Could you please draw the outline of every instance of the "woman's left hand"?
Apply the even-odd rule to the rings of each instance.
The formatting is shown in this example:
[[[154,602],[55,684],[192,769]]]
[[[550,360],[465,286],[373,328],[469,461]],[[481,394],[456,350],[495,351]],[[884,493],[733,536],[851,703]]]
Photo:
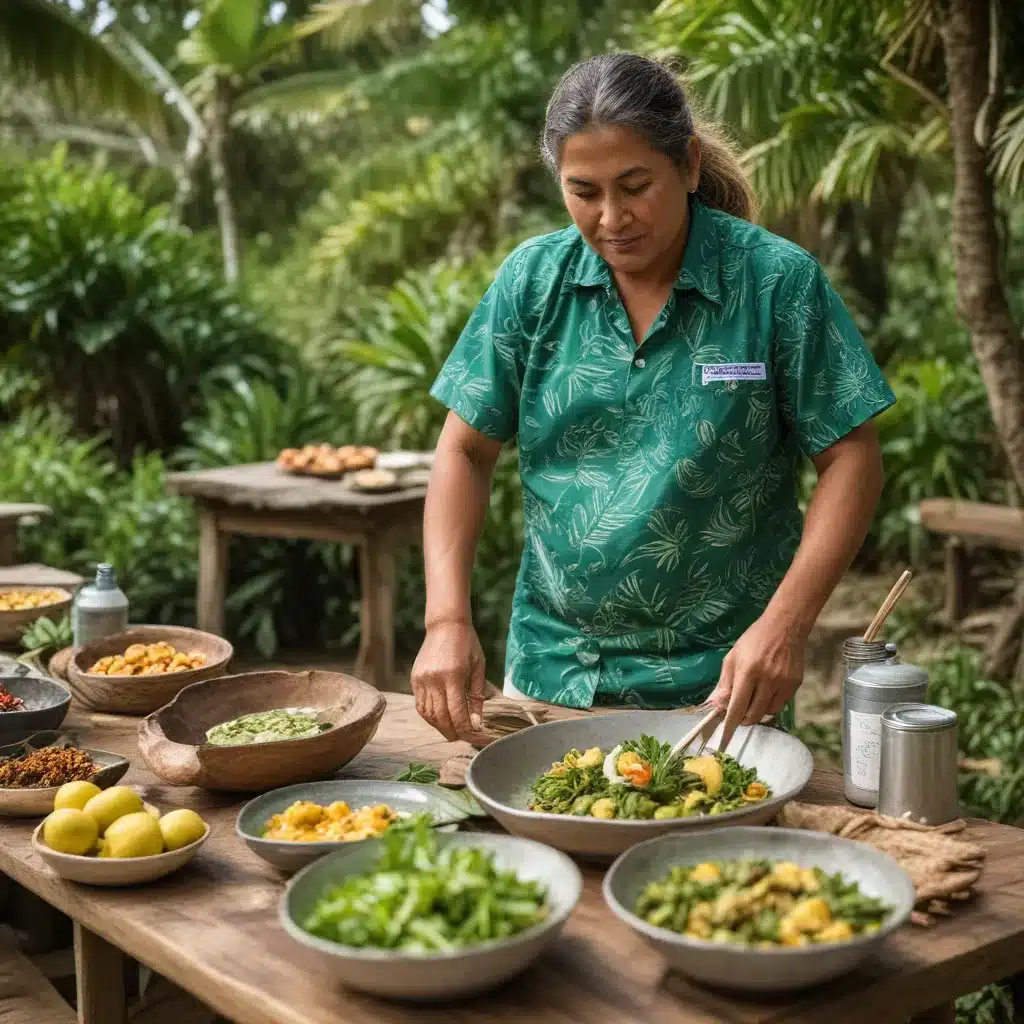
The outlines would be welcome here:
[[[766,613],[749,627],[724,659],[719,681],[708,701],[727,709],[720,750],[725,750],[737,726],[758,724],[766,715],[777,714],[795,693],[803,679],[807,633],[775,619]]]

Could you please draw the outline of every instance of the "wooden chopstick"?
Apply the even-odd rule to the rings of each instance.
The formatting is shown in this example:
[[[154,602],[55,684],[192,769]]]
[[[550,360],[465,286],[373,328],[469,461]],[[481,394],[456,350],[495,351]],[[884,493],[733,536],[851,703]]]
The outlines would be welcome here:
[[[871,642],[875,639],[882,626],[907,588],[912,577],[912,571],[905,570],[890,591],[887,597],[862,637],[865,642]]]
[[[724,712],[725,710],[715,705],[709,712],[688,734],[673,747],[668,760],[674,759],[680,753],[700,734],[713,722],[717,720]]]

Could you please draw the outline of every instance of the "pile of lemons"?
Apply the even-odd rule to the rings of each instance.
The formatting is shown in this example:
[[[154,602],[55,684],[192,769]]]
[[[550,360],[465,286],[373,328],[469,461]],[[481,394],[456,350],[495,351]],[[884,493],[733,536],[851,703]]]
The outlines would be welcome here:
[[[60,853],[108,858],[133,858],[153,856],[180,849],[197,841],[205,834],[207,825],[193,810],[182,808],[161,815],[158,809],[144,801],[133,788],[118,785],[102,791],[91,782],[79,781],[63,785],[56,793],[53,812],[43,821],[42,839],[48,847]]]

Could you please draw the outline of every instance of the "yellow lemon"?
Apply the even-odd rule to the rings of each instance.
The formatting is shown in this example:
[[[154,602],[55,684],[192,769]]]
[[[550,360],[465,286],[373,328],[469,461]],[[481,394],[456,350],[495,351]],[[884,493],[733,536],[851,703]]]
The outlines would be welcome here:
[[[96,820],[100,836],[104,835],[111,824],[123,816],[142,811],[143,803],[141,796],[131,787],[117,786],[103,791],[91,798],[82,809]]]
[[[46,819],[43,826],[42,837],[46,845],[57,852],[76,855],[87,855],[96,844],[98,832],[95,820],[81,810],[73,808],[64,808],[52,812]]]
[[[90,799],[101,792],[99,787],[89,781],[74,781],[61,786],[54,798],[54,810],[70,809],[82,810]]]
[[[110,825],[105,834],[102,856],[112,858],[131,858],[153,856],[163,852],[163,842],[158,822],[146,811],[138,811],[119,818]]]
[[[150,815],[159,821],[161,815],[159,809],[150,803],[147,802],[143,804],[143,810],[150,814]]]
[[[202,818],[194,811],[186,808],[182,808],[167,813],[160,819],[159,824],[164,844],[167,850],[177,850],[196,842],[205,834],[206,825]]]

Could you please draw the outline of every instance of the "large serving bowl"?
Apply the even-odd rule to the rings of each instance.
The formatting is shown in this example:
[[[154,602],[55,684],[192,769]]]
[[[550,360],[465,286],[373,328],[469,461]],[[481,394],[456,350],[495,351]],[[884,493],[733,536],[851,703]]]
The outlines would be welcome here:
[[[65,880],[102,887],[123,887],[144,884],[167,876],[178,870],[194,858],[211,833],[208,825],[202,838],[184,847],[152,856],[129,858],[105,858],[97,856],[82,856],[60,853],[47,846],[42,837],[44,822],[37,826],[32,835],[32,848],[57,875]]]
[[[154,625],[139,625],[101,639],[74,651],[67,666],[68,683],[77,699],[90,710],[135,715],[150,714],[168,703],[179,691],[193,683],[225,675],[233,653],[232,644],[217,635],[185,627]],[[196,651],[206,655],[206,664],[200,668],[181,672],[126,676],[110,676],[91,673],[87,670],[100,658],[121,654],[132,644],[151,644],[164,640],[178,651],[186,653]]]
[[[50,590],[58,592],[61,596],[60,600],[43,606],[10,611],[6,610],[0,611],[0,644],[5,644],[20,640],[22,635],[35,621],[44,616],[54,619],[61,617],[70,606],[73,599],[72,592],[63,587],[1,584],[0,591],[29,591]]]
[[[0,787],[0,816],[11,817],[43,817],[53,810],[54,799],[60,786],[30,788]],[[81,748],[97,766],[97,771],[90,780],[102,790],[115,785],[126,773],[130,764],[128,759],[115,753],[89,748]],[[36,750],[58,742],[61,738],[57,731],[49,731],[32,735],[22,742],[0,747],[0,760],[21,756],[27,752],[28,744]]]
[[[353,759],[374,736],[385,708],[385,699],[373,686],[341,673],[312,670],[302,672],[264,671],[222,677],[187,686],[168,704],[139,724],[139,747],[141,755],[153,773],[169,784],[236,792],[255,792],[326,778]],[[207,743],[206,734],[211,727],[247,714],[292,707],[316,709],[320,721],[330,723],[332,727],[315,736],[239,746],[218,746]]]
[[[327,780],[284,787],[254,798],[240,810],[236,823],[236,832],[252,851],[276,868],[286,872],[295,872],[327,854],[346,847],[355,840],[298,841],[278,840],[263,837],[267,822],[273,816],[281,813],[297,801],[307,801],[323,806],[342,800],[354,809],[370,805],[384,804],[400,815],[429,814],[435,825],[450,825],[466,819],[468,812],[446,798],[444,792],[437,788],[401,782],[369,780]]]
[[[70,707],[71,694],[67,688],[47,678],[25,673],[0,675],[0,683],[9,693],[23,701],[23,705],[15,710],[0,712],[0,744],[13,744],[39,732],[59,729],[64,720]]]
[[[822,833],[773,827],[769,828],[731,828],[708,832],[673,833],[639,844],[618,858],[604,877],[603,895],[611,911],[652,944],[672,967],[693,980],[713,987],[746,992],[791,992],[821,983],[850,971],[876,952],[890,934],[907,922],[916,898],[911,878],[892,857],[868,845]],[[803,867],[818,867],[830,874],[841,873],[847,880],[857,882],[863,894],[880,898],[893,908],[878,933],[842,942],[764,950],[695,939],[653,926],[633,912],[638,897],[648,883],[664,877],[673,866],[750,858],[795,862]]]
[[[507,736],[485,747],[474,759],[467,774],[467,786],[481,806],[510,832],[583,857],[608,860],[641,841],[674,831],[690,832],[768,823],[785,803],[799,795],[810,779],[813,768],[812,754],[799,739],[767,725],[738,728],[727,751],[746,767],[754,767],[773,792],[770,798],[742,809],[713,816],[697,816],[660,820],[608,820],[531,811],[527,809],[531,784],[570,750],[599,746],[605,753],[618,743],[648,734],[663,742],[676,743],[701,720],[702,715],[652,711],[593,714],[583,718],[545,723]],[[709,748],[715,749],[721,729],[711,737]]]
[[[320,959],[328,973],[349,987],[378,996],[411,1000],[440,1000],[472,995],[496,986],[526,969],[559,934],[582,893],[582,875],[570,858],[541,844],[513,837],[487,834],[438,834],[438,843],[481,847],[493,853],[500,868],[515,871],[523,880],[537,880],[547,888],[551,911],[546,920],[508,940],[493,941],[448,954],[417,955],[398,951],[364,949],[340,945],[307,933],[299,924],[311,912],[321,894],[349,876],[371,870],[381,854],[382,840],[370,840],[352,844],[309,865],[289,882],[280,905],[280,919],[285,930]]]

